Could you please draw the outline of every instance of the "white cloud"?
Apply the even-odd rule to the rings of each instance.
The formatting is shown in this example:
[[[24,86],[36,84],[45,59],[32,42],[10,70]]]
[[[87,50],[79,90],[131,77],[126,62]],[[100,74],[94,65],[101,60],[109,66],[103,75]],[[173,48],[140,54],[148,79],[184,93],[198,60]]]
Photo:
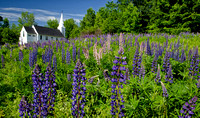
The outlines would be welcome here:
[[[60,14],[61,13],[40,9],[32,9],[20,8],[10,7],[8,8],[0,8],[0,16],[5,17],[3,18],[7,18],[11,21],[18,21],[18,18],[21,17],[21,12],[25,12],[28,11],[29,13],[33,13],[35,17],[36,22],[47,22],[47,20],[52,19],[58,19],[59,22]],[[72,18],[78,23],[80,23],[80,21],[84,15],[85,14],[79,14],[65,13],[64,11],[63,15],[64,13],[64,19],[67,19]]]
[[[40,13],[48,15],[58,15],[60,14],[56,12],[46,11],[48,10],[36,9],[31,9],[21,8],[17,8],[12,7],[8,8],[1,8],[1,10],[6,11],[13,11],[17,12],[15,11],[20,12],[26,12],[27,11],[31,13]]]
[[[18,21],[18,18],[22,15],[19,13],[10,13],[4,12],[0,12],[0,16],[4,17],[2,18],[7,18],[11,21]]]
[[[78,23],[80,23],[80,19],[73,19]]]

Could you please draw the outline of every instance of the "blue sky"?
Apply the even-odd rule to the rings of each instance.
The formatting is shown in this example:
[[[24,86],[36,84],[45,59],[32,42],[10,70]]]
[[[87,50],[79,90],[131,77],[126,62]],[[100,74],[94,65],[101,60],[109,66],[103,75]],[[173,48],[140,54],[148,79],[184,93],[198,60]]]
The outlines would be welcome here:
[[[35,20],[38,24],[39,25],[43,26],[46,25],[46,21],[49,19],[58,19],[59,22],[60,14],[63,10],[64,20],[67,19],[72,18],[78,23],[79,23],[87,12],[87,9],[91,7],[92,8],[96,11],[101,7],[105,7],[105,5],[107,2],[108,1],[112,1],[116,2],[118,0],[0,0],[0,16],[6,17],[9,19],[10,23],[17,23],[18,19],[21,15],[21,11],[22,12],[28,11],[29,13],[33,13],[35,17]]]

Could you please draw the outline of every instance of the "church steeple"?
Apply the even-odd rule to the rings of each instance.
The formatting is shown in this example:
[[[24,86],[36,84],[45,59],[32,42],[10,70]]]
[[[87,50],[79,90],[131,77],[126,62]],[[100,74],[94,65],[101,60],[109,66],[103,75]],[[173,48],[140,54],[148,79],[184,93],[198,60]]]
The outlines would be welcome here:
[[[63,11],[61,14],[59,25],[57,29],[60,30],[60,31],[63,35],[65,38],[65,30],[63,18]]]

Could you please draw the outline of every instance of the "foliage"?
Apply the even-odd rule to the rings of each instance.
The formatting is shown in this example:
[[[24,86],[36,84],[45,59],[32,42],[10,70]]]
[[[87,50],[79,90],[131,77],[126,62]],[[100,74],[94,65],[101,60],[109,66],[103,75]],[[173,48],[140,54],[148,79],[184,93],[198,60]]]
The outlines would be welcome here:
[[[49,19],[47,22],[49,28],[57,29],[57,28],[59,24],[57,19],[52,19],[54,20]]]
[[[68,40],[69,37],[74,38],[79,36],[79,29],[74,19],[70,18],[72,19],[68,19],[64,21],[65,32],[65,36]]]
[[[102,35],[98,37],[86,38],[88,39],[79,38],[68,40],[55,41],[43,43],[33,43],[25,44],[25,48],[18,47],[18,45],[12,45],[6,44],[0,48],[0,55],[4,55],[3,68],[2,63],[0,59],[0,117],[19,117],[19,105],[23,95],[28,101],[32,103],[34,98],[33,91],[33,84],[32,77],[35,66],[34,64],[32,69],[29,65],[29,53],[37,50],[37,54],[35,60],[37,59],[36,63],[41,66],[41,73],[47,72],[46,71],[48,64],[43,62],[42,56],[47,48],[47,51],[51,49],[53,57],[56,57],[56,62],[57,64],[55,72],[57,93],[55,99],[54,112],[52,112],[53,117],[72,117],[72,96],[73,82],[72,78],[74,73],[74,69],[77,61],[70,61],[69,65],[66,62],[66,50],[68,50],[71,55],[76,55],[76,58],[79,58],[85,69],[86,86],[87,91],[84,92],[85,102],[84,107],[85,117],[112,117],[110,110],[111,110],[112,82],[111,83],[112,75],[111,77],[112,68],[116,63],[115,55],[118,55],[119,45],[119,40],[123,39],[121,42],[124,49],[124,55],[126,59],[128,71],[122,75],[127,79],[120,91],[125,102],[123,103],[124,107],[122,111],[126,117],[177,117],[183,115],[183,110],[186,111],[183,106],[186,102],[191,103],[189,100],[196,96],[197,98],[195,108],[191,108],[193,113],[192,117],[200,117],[200,113],[198,112],[200,109],[199,89],[197,85],[199,78],[199,65],[197,62],[197,75],[195,75],[193,80],[190,71],[193,56],[199,60],[199,56],[190,55],[189,50],[193,51],[197,49],[196,46],[200,47],[199,40],[199,34],[182,33],[178,35],[160,34],[121,34],[121,39],[117,34],[110,36],[110,47],[109,44],[107,35]],[[176,56],[170,56],[170,76],[173,75],[173,83],[165,81],[167,72],[162,71],[163,64],[167,48],[171,55],[174,49],[174,55],[178,50],[184,49],[186,56],[186,60],[182,61],[180,57],[178,61]],[[134,57],[136,54],[142,57],[138,63],[142,63],[138,70],[145,69],[145,74],[141,71],[139,71],[139,76],[133,76],[133,65],[135,64]],[[102,53],[99,63],[93,55],[94,45],[95,44],[97,49]],[[152,61],[158,63],[154,66],[161,65],[152,72]],[[159,52],[159,48],[162,52],[154,61],[154,56]],[[64,62],[62,62],[62,47],[64,51],[65,49]],[[83,54],[88,52],[88,58]],[[178,53],[178,56],[181,57],[182,53]],[[53,66],[54,61],[50,61]],[[141,44],[145,44],[143,48]],[[23,54],[23,58],[19,55]],[[149,46],[147,47],[147,41]]]
[[[31,26],[37,24],[35,21],[35,18],[33,13],[26,12],[22,12],[21,15],[22,16],[18,19],[20,30],[22,27],[23,26]]]

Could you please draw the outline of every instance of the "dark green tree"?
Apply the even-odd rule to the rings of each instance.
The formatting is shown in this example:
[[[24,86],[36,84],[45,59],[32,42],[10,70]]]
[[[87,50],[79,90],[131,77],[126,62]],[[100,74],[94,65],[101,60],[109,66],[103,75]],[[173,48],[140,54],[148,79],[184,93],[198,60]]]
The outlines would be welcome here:
[[[47,22],[49,28],[57,29],[57,28],[59,24],[57,19],[52,19],[54,20],[49,19]]]
[[[83,18],[83,19],[80,23],[81,29],[87,29],[94,26],[95,22],[96,14],[95,16],[95,11],[91,8],[90,7],[87,11],[87,13]]]
[[[17,43],[18,41],[19,36],[18,38],[17,36],[12,30],[8,28],[4,28],[2,32],[1,31],[2,38],[2,42],[7,43],[14,44],[12,43]]]
[[[3,21],[2,29],[3,28],[9,28],[9,22],[8,18],[5,18]]]
[[[33,13],[26,12],[22,12],[21,15],[22,16],[18,19],[20,30],[22,27],[23,26],[30,26],[38,24],[35,22],[35,18]]]
[[[126,9],[124,9],[123,14],[121,19],[123,23],[122,27],[122,31],[125,32],[135,32],[138,30],[136,29],[139,16],[139,14],[138,10],[136,6],[133,6],[132,2],[131,4],[130,2]]]
[[[69,37],[73,37],[73,38],[79,35],[79,29],[75,21],[73,20],[75,19],[70,18],[72,19],[68,19],[64,21],[65,31],[65,36],[68,40]]]

